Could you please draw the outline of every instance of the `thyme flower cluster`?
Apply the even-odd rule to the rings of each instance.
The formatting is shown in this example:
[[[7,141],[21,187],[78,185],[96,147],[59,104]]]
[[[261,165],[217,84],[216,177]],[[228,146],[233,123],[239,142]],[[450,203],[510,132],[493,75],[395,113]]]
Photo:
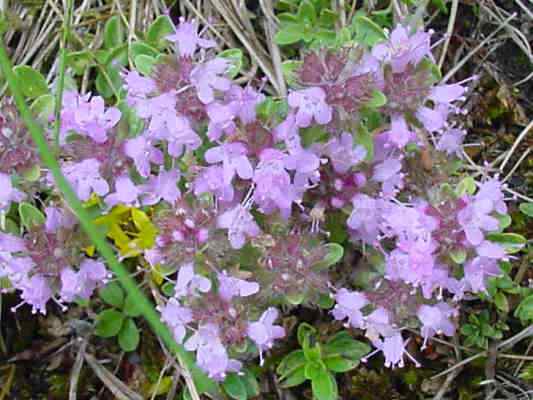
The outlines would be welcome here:
[[[128,250],[116,249],[122,258],[134,256],[139,267],[160,274],[173,290],[158,309],[177,341],[196,354],[197,365],[217,381],[242,368],[243,362],[270,349],[287,334],[280,322],[280,308],[303,304],[316,308],[329,298],[332,317],[355,329],[363,330],[377,352],[383,352],[386,367],[404,366],[404,357],[418,363],[406,350],[405,327],[420,327],[425,342],[436,334],[453,335],[460,300],[470,293],[485,292],[488,277],[500,275],[499,262],[509,259],[505,248],[490,239],[492,233],[501,231],[501,219],[507,212],[502,185],[496,177],[483,181],[477,187],[455,188],[449,172],[450,158],[458,158],[465,133],[459,123],[468,83],[438,84],[431,52],[431,33],[399,26],[373,48],[322,49],[307,52],[286,99],[269,97],[262,81],[251,81],[243,87],[230,77],[231,60],[218,55],[216,42],[202,37],[197,22],[181,20],[167,40],[172,53],[158,59],[149,73],[124,68],[122,78],[126,102],[120,107],[106,105],[102,97],[70,91],[63,96],[59,156],[63,172],[78,196],[102,218],[114,218],[125,210],[142,210],[155,232],[153,241],[134,241]],[[26,225],[21,233],[4,229],[0,236],[0,273],[33,309],[44,314],[51,299],[62,306],[79,298],[87,298],[111,277],[54,188],[51,175],[33,179],[28,172],[36,159],[35,149],[9,103],[2,106],[0,117],[0,207],[4,221],[17,203],[44,204],[44,222]],[[380,260],[372,279],[363,288],[339,284],[332,279],[328,268],[353,269],[351,263],[336,263],[339,244]],[[139,130],[120,128],[132,116],[141,124]],[[107,236],[116,240],[120,233],[110,231]]]

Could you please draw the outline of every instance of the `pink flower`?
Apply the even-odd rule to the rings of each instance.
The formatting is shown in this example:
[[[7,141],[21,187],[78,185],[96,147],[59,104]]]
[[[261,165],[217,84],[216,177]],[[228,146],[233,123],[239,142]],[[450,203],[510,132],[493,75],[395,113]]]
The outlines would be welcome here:
[[[243,124],[248,124],[254,122],[256,119],[256,111],[257,105],[261,103],[265,98],[265,96],[255,90],[249,85],[244,88],[237,85],[232,85],[230,89],[226,94],[226,98],[228,102],[228,106],[233,112],[240,119]]]
[[[158,175],[151,176],[148,182],[141,187],[143,194],[143,199],[142,201],[143,205],[151,205],[156,204],[163,200],[173,204],[181,197],[181,193],[178,187],[178,183],[181,175],[179,169],[174,169],[167,171],[161,168]]]
[[[32,306],[32,313],[34,314],[38,312],[46,316],[46,304],[53,296],[53,292],[47,279],[43,276],[39,274],[36,274],[20,283],[17,288],[21,290],[20,297],[24,301],[12,309],[14,311],[23,304],[28,304]]]
[[[263,352],[272,348],[275,340],[285,337],[285,331],[283,327],[278,325],[274,325],[274,321],[278,318],[279,313],[277,309],[270,307],[263,313],[258,321],[249,323],[248,325],[247,332],[248,337],[255,343],[259,351],[260,357],[260,365],[263,365]]]
[[[48,233],[52,233],[56,232],[59,228],[71,228],[76,225],[77,219],[72,213],[67,210],[54,207],[46,207],[45,210],[46,219],[45,224],[45,229]]]
[[[204,169],[200,175],[195,180],[193,185],[194,187],[194,194],[198,196],[205,193],[209,193],[214,194],[215,198],[223,202],[231,202],[234,197],[234,189],[231,183],[225,183],[224,176],[224,170],[222,165],[214,165]]]
[[[466,132],[460,129],[453,128],[444,131],[441,136],[436,146],[438,150],[445,152],[448,154],[459,154]]]
[[[207,107],[207,112],[209,119],[209,123],[207,135],[211,141],[219,140],[223,134],[230,134],[234,133],[236,126],[234,120],[235,116],[234,109],[229,105],[216,102],[212,102]]]
[[[165,306],[160,309],[162,321],[168,325],[171,329],[176,342],[181,344],[186,334],[186,328],[187,324],[193,321],[192,311],[189,309],[180,305],[177,299],[171,298]]]
[[[145,136],[139,136],[137,137],[126,141],[124,147],[124,151],[127,156],[133,159],[136,168],[140,175],[145,178],[150,175],[150,163],[152,162],[160,165],[164,162],[164,157],[162,151],[153,146],[151,142]]]
[[[494,259],[482,257],[476,257],[464,266],[464,277],[462,281],[466,286],[465,290],[470,290],[476,293],[486,291],[486,282],[488,277],[493,277],[500,276],[502,273],[497,261]]]
[[[194,265],[191,263],[187,263],[181,267],[179,271],[175,288],[175,292],[174,296],[178,298],[186,296],[193,296],[197,294],[197,292],[207,293],[211,288],[211,281],[207,278],[197,274],[194,271]]]
[[[457,215],[457,220],[462,227],[465,233],[467,241],[474,246],[478,246],[484,239],[484,231],[488,232],[495,231],[499,228],[499,220],[489,214],[493,211],[493,203],[490,199],[480,198],[474,199],[464,199],[468,201],[467,206],[459,211]]]
[[[416,138],[415,133],[409,130],[407,123],[403,115],[399,114],[394,114],[391,119],[391,130],[386,132],[388,136],[390,143],[394,144],[397,148],[402,149],[410,142],[413,142]]]
[[[168,135],[164,138],[168,141],[168,153],[175,157],[181,157],[184,151],[192,151],[198,148],[202,143],[201,139],[192,128],[189,121],[186,117],[177,115],[175,113],[168,117],[167,123],[169,127]]]
[[[397,192],[397,191],[403,187],[403,182],[404,174],[401,172],[402,168],[402,161],[396,158],[390,157],[379,163],[374,167],[374,171],[372,176],[372,180],[382,183],[382,195],[386,197],[393,197]]]
[[[408,64],[415,66],[426,56],[431,57],[430,46],[430,34],[419,30],[416,34],[410,35],[407,29],[400,24],[391,32],[389,40],[386,43],[376,44],[372,50],[372,55],[382,62],[390,63],[394,73],[399,73],[404,72]]]
[[[346,327],[350,326],[354,328],[362,328],[364,325],[364,318],[361,309],[365,307],[369,302],[363,294],[358,292],[350,292],[349,290],[342,288],[336,293],[335,298],[336,304],[332,312],[335,319],[341,321],[347,319]]]
[[[319,87],[312,87],[305,89],[291,92],[288,97],[288,103],[291,108],[298,109],[295,115],[297,127],[310,127],[313,117],[317,124],[323,125],[329,123],[332,118],[332,109],[326,102],[326,94],[324,90]]]
[[[221,298],[229,302],[232,298],[236,296],[243,297],[247,297],[255,294],[259,292],[259,284],[255,282],[251,282],[233,277],[227,275],[225,271],[218,274],[218,279],[219,283],[218,292]]]
[[[437,334],[444,334],[447,336],[453,336],[455,332],[455,325],[451,322],[450,318],[458,313],[457,311],[446,303],[441,302],[434,305],[423,305],[418,309],[417,316],[422,324],[421,332],[424,339],[424,341],[421,348],[424,349],[429,338],[430,338]]]
[[[89,137],[98,143],[104,143],[107,139],[107,131],[116,126],[121,117],[121,113],[118,108],[114,107],[105,108],[105,104],[103,98],[98,96],[92,97],[89,95],[81,96],[74,92],[66,92],[64,100],[61,115],[61,131],[62,139],[64,140],[68,132],[72,130],[82,135]]]
[[[206,48],[211,48],[216,46],[216,42],[208,39],[202,39],[198,31],[198,24],[196,20],[186,21],[184,17],[180,17],[179,24],[174,34],[167,36],[166,39],[177,44],[179,53],[181,57],[191,57],[195,52],[197,47]]]
[[[259,163],[254,174],[253,180],[256,186],[253,195],[253,199],[263,213],[270,214],[279,208],[282,216],[287,219],[290,214],[292,203],[296,201],[298,196],[295,186],[292,184],[291,179],[286,167],[288,155],[276,149],[266,149],[261,152]]]
[[[326,144],[325,153],[331,160],[335,173],[343,174],[349,171],[354,166],[364,160],[367,154],[367,152],[365,148],[359,145],[354,146],[353,137],[350,133],[343,132],[340,137],[332,139]]]
[[[0,211],[7,210],[12,202],[19,202],[26,198],[26,194],[13,187],[11,180],[11,176],[7,174],[0,173],[0,188],[2,188],[0,195]]]
[[[245,145],[241,143],[236,142],[234,143],[225,143],[219,146],[214,147],[206,151],[205,156],[205,160],[210,164],[214,164],[222,162],[224,177],[224,183],[227,185],[231,183],[235,175],[237,175],[242,179],[251,179],[253,176],[253,168],[247,156],[247,149]]]
[[[199,100],[206,105],[215,100],[215,90],[223,92],[228,91],[231,86],[231,81],[227,78],[223,76],[227,71],[229,64],[227,60],[220,58],[216,58],[198,65],[192,70],[190,77],[191,82],[196,89]]]
[[[206,324],[199,327],[196,333],[191,336],[185,343],[185,348],[189,351],[197,350],[196,361],[199,367],[207,373],[210,378],[221,382],[226,376],[227,372],[237,372],[241,369],[242,365],[239,361],[229,358],[227,351],[218,336],[219,332],[218,328],[212,324]]]
[[[80,200],[84,201],[88,200],[90,196],[93,192],[100,196],[106,195],[109,191],[109,185],[101,176],[99,172],[100,162],[95,159],[87,159],[77,163],[70,163],[63,166],[62,170],[66,178],[73,187]]]
[[[373,244],[377,238],[379,233],[380,215],[380,211],[381,201],[368,196],[364,194],[357,194],[352,199],[353,209],[347,221],[347,224],[349,228],[355,231],[357,237],[369,244]]]
[[[129,106],[135,107],[139,101],[147,100],[146,99],[148,95],[156,90],[156,85],[153,79],[141,76],[136,70],[125,72],[122,76],[124,80],[124,86],[128,93],[128,97],[127,98]]]
[[[414,363],[416,367],[420,366],[417,360],[413,358],[411,354],[405,349],[408,341],[404,341],[401,333],[398,331],[390,336],[387,336],[382,339],[377,339],[372,342],[377,349],[361,360],[364,362],[373,355],[381,351],[385,358],[384,366],[390,368],[398,367],[403,368],[404,366],[404,354]]]
[[[253,217],[246,207],[240,204],[238,205],[219,216],[217,220],[217,227],[224,229],[228,229],[228,237],[232,247],[235,249],[239,249],[243,247],[246,241],[246,237],[254,237],[260,234],[260,229]]]
[[[84,259],[80,266],[79,271],[75,271],[71,268],[65,268],[60,272],[61,288],[59,294],[62,300],[68,302],[72,302],[75,298],[87,299],[90,297],[96,288],[105,284],[109,275],[103,263],[101,262],[90,259]]]
[[[117,178],[115,184],[115,191],[107,196],[106,195],[105,201],[108,206],[112,207],[118,204],[132,205],[136,204],[141,193],[141,191],[131,180],[126,174],[122,176]]]

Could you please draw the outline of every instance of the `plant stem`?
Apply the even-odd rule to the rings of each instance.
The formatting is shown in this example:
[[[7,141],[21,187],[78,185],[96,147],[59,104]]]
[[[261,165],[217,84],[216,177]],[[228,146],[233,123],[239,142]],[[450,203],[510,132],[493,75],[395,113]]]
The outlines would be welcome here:
[[[51,172],[56,185],[63,195],[66,201],[79,220],[82,227],[108,265],[114,273],[125,290],[137,305],[154,332],[161,338],[163,342],[176,356],[185,373],[189,374],[191,371],[200,392],[206,391],[212,393],[218,393],[218,387],[199,370],[195,365],[190,354],[180,345],[176,343],[168,327],[160,321],[160,316],[147,297],[140,291],[135,281],[129,274],[127,270],[116,258],[113,250],[92,222],[90,217],[61,171],[59,164],[51,150],[40,126],[36,124],[21,92],[3,41],[0,44],[0,67],[8,84],[22,119],[27,127],[37,148],[42,161]],[[198,392],[191,379],[186,380],[189,391],[193,399],[199,399]]]
[[[66,0],[66,11],[63,20],[63,34],[60,49],[60,55],[58,75],[55,98],[55,108],[54,112],[55,116],[54,137],[54,148],[55,152],[59,152],[60,142],[60,115],[62,107],[63,93],[64,92],[67,49],[67,44],[70,33],[70,27],[73,10],[73,0]]]

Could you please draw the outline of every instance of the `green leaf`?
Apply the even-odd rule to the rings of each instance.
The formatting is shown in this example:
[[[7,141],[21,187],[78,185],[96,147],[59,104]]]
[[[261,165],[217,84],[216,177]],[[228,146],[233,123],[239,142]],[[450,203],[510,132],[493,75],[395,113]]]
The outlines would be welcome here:
[[[229,373],[224,381],[222,385],[225,391],[232,399],[239,400],[247,400],[247,394],[246,387],[241,378],[235,373]]]
[[[344,254],[344,250],[343,246],[342,246],[337,243],[328,243],[323,246],[326,250],[326,254],[323,260],[313,266],[320,270],[328,268],[338,263],[342,259]]]
[[[110,305],[118,308],[122,308],[124,304],[124,293],[120,285],[116,282],[109,282],[106,286],[99,290],[99,295],[102,300],[106,303]]]
[[[128,58],[129,46],[127,43],[119,46],[106,52],[107,54],[105,58],[104,65],[109,66],[125,66],[129,62]]]
[[[287,13],[289,12],[285,12],[277,15],[279,21],[281,25],[296,24],[296,25],[300,23],[300,22],[295,14]]]
[[[303,347],[304,355],[305,357],[308,362],[314,362],[316,363],[321,362],[322,354],[321,347],[319,343],[314,343],[316,344],[312,347],[310,346],[305,344],[305,341]]]
[[[241,371],[242,375],[240,377],[246,388],[247,397],[250,398],[256,397],[260,395],[260,389],[259,384],[255,375],[250,370],[245,368]]]
[[[509,215],[505,214],[497,214],[496,217],[498,219],[499,223],[499,230],[502,231],[511,225],[512,221],[511,217]]]
[[[355,40],[359,43],[367,46],[371,47],[379,42],[387,39],[387,38],[382,28],[366,16],[362,15],[356,15],[354,19],[352,24],[356,34]]]
[[[20,233],[20,229],[16,222],[10,218],[8,218],[4,215],[0,214],[0,219],[3,219],[2,223],[3,221],[4,227],[0,222],[0,230],[3,232],[9,233],[13,235],[19,235]],[[1,284],[0,288],[2,288]]]
[[[526,238],[516,233],[492,233],[486,236],[488,239],[494,242],[502,245],[508,253],[515,253],[519,251],[524,247],[527,242]]]
[[[139,343],[140,339],[140,334],[138,329],[133,319],[129,318],[126,318],[120,331],[118,335],[118,342],[120,346],[123,351],[128,352],[134,351],[137,347]]]
[[[453,261],[458,264],[461,264],[465,262],[467,254],[465,249],[463,248],[459,248],[461,249],[456,249],[449,252],[450,256]]]
[[[319,28],[314,31],[313,37],[317,42],[313,44],[314,47],[317,43],[319,48],[325,46],[332,45],[336,42],[337,38],[337,36],[336,32],[329,29]]]
[[[325,131],[323,127],[319,126],[310,126],[312,127],[304,128],[300,129],[300,136],[302,140],[303,147],[308,147],[315,143],[324,142],[329,139],[329,134]]]
[[[124,303],[123,310],[126,315],[130,317],[137,317],[141,315],[142,313],[137,302],[130,296],[126,296]]]
[[[136,69],[142,74],[146,76],[150,75],[153,67],[156,63],[157,61],[155,57],[144,54],[140,54],[135,57],[134,61]]]
[[[312,3],[307,0],[303,0],[300,4],[298,11],[297,17],[298,21],[302,22],[303,23],[307,22],[313,24],[316,22],[317,18],[317,14],[315,8]]]
[[[466,194],[472,195],[476,192],[477,186],[476,187],[476,182],[471,176],[467,176],[459,182],[455,191],[458,197],[460,197]]]
[[[328,309],[332,308],[335,304],[335,300],[328,294],[322,293],[320,293],[318,299],[317,304],[320,308],[324,309]]]
[[[327,372],[326,369],[325,365],[320,361],[318,362],[308,362],[305,366],[304,374],[305,374],[306,379],[313,380],[319,378],[322,373]]]
[[[430,78],[428,84],[432,85],[437,83],[441,81],[442,77],[442,74],[439,67],[437,65],[427,58],[424,58],[420,63],[419,65],[430,73]]]
[[[282,63],[282,70],[283,76],[285,80],[289,86],[294,86],[297,82],[297,73],[298,69],[302,66],[302,61],[291,60],[287,60]]]
[[[326,220],[325,229],[330,233],[329,237],[329,241],[341,244],[348,239],[348,235],[346,227],[346,223],[347,217],[341,210],[336,212],[328,212],[326,215]]]
[[[174,295],[175,291],[175,286],[173,283],[169,282],[165,282],[161,287],[161,290],[164,295],[171,297]]]
[[[337,373],[341,373],[349,371],[353,369],[359,365],[359,361],[349,360],[344,358],[340,356],[334,356],[330,357],[326,357],[322,359],[327,369]]]
[[[110,18],[106,23],[104,29],[104,48],[111,49],[123,44],[125,39],[125,35],[124,28],[119,16],[118,15]]]
[[[44,77],[40,72],[28,66],[24,65],[20,65],[13,68],[17,78],[17,83],[25,96],[31,99],[37,98],[38,97],[49,93],[48,86]]]
[[[448,12],[448,10],[444,0],[431,0],[431,3],[441,11],[447,14]]]
[[[305,356],[303,350],[295,350],[284,357],[276,369],[277,374],[280,376],[280,379],[283,379],[299,368],[303,368],[306,363]]]
[[[45,224],[46,219],[45,215],[39,210],[31,204],[26,202],[19,203],[18,209],[21,225],[28,229],[29,229]]]
[[[166,377],[162,377],[159,381],[159,379],[153,383],[150,384],[148,388],[147,393],[155,393],[156,396],[161,396],[167,394],[171,389],[173,385],[174,380],[173,377],[168,376],[164,376]]]
[[[374,143],[372,135],[366,127],[361,123],[357,129],[357,132],[355,138],[355,143],[364,147],[367,153],[365,160],[369,162],[373,160],[374,154]]]
[[[364,105],[370,108],[378,108],[383,106],[387,103],[387,99],[385,95],[380,91],[375,89],[372,93],[372,98]]]
[[[525,366],[522,372],[520,373],[519,378],[530,383],[533,382],[533,363],[529,363],[531,364]]]
[[[112,309],[107,309],[97,315],[96,322],[95,335],[106,338],[116,336],[121,330],[125,317],[122,313],[116,310]]]
[[[297,337],[298,343],[302,346],[304,345],[304,341],[317,333],[317,330],[311,325],[305,322],[303,322],[298,326],[297,331]]]
[[[298,368],[293,370],[282,379],[281,382],[280,386],[283,388],[288,388],[300,385],[302,383],[306,380],[305,373],[305,364]]]
[[[514,315],[522,321],[529,321],[533,320],[533,295],[529,295],[528,297],[524,298],[516,309]]]
[[[505,294],[501,292],[497,292],[495,296],[494,297],[494,302],[496,306],[500,311],[505,312],[509,312],[509,304],[507,298]]]
[[[174,25],[170,19],[167,15],[160,15],[150,26],[147,32],[146,37],[147,42],[154,46],[159,48],[164,47],[165,43],[165,37],[171,34],[175,31]]]
[[[370,347],[366,343],[353,339],[347,331],[341,331],[331,338],[323,347],[325,356],[329,357],[340,356],[352,361],[359,361],[371,351]]]
[[[533,217],[533,202],[530,202],[526,203],[521,203],[519,206],[520,211],[524,214],[530,217]]]
[[[158,50],[152,46],[144,42],[135,42],[131,44],[130,49],[130,53],[134,61],[136,57],[142,54],[150,56],[156,58],[160,54],[159,50]]]
[[[322,9],[320,13],[320,14],[318,22],[322,27],[329,28],[334,28],[336,22],[338,17],[338,14],[329,9]]]
[[[36,182],[40,179],[41,175],[41,168],[39,164],[35,164],[29,168],[24,170],[21,174],[21,175],[24,179],[25,180],[29,182]]]
[[[305,299],[305,294],[299,291],[295,291],[291,293],[286,293],[285,298],[289,304],[294,305],[298,305],[302,304]]]
[[[85,51],[68,52],[66,60],[67,65],[73,69],[75,75],[82,75],[85,71],[93,62],[93,56],[90,51],[84,50]]]
[[[232,49],[228,49],[223,51],[218,54],[218,58],[219,57],[226,59],[230,61],[230,66],[227,73],[229,77],[233,79],[238,75],[241,70],[243,66],[244,60],[244,56],[242,50],[237,48]]]
[[[31,106],[31,110],[38,120],[44,123],[48,123],[49,119],[54,113],[55,103],[55,97],[51,94],[44,94],[35,99]]]
[[[326,370],[323,370],[316,378],[312,380],[312,391],[317,400],[336,400],[338,396],[338,390],[336,381],[333,375]]]
[[[304,31],[300,25],[291,24],[285,26],[274,35],[274,41],[279,45],[288,45],[296,43],[304,38]]]
[[[118,69],[112,66],[104,67],[109,80],[109,82],[106,78],[103,72],[101,70],[97,75],[95,81],[96,88],[100,95],[106,98],[110,98],[115,95],[115,91],[119,92],[122,85],[122,79]]]
[[[478,333],[478,329],[475,325],[469,324],[464,324],[466,325],[461,326],[460,330],[463,335],[466,336],[472,336],[477,334]]]
[[[279,100],[276,100],[271,97],[267,97],[267,98],[256,106],[256,111],[259,118],[263,120],[269,120],[274,122],[279,123],[286,118],[288,111],[288,105],[287,101],[283,99]]]

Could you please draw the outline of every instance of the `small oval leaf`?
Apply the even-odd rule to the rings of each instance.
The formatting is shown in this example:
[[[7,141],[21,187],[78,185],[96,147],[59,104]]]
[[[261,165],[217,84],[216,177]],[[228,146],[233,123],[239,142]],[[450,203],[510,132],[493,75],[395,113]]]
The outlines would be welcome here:
[[[28,66],[24,65],[18,65],[13,70],[16,74],[18,83],[22,91],[25,96],[32,99],[49,93],[48,86],[44,77],[41,73],[34,69]]]
[[[98,336],[106,338],[116,336],[121,330],[124,320],[124,315],[120,312],[116,310],[112,309],[107,309],[97,315],[95,333]]]
[[[139,331],[133,319],[127,318],[124,322],[122,327],[118,335],[118,341],[121,348],[123,350],[126,352],[134,351],[137,347],[140,340],[140,336]]]
[[[31,204],[26,202],[23,202],[19,204],[18,210],[20,218],[21,223],[25,228],[30,229],[44,224],[46,219],[43,213]]]

